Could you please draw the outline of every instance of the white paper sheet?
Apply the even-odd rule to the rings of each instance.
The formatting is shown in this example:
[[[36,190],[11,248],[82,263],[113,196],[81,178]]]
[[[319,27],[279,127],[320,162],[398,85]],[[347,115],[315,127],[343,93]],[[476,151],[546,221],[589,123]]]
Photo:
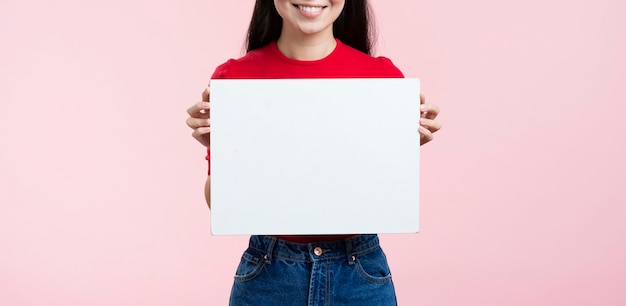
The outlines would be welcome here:
[[[418,232],[419,226],[419,79],[283,79],[279,80],[211,80],[211,226],[213,235],[258,234],[341,234],[366,233],[403,233]]]

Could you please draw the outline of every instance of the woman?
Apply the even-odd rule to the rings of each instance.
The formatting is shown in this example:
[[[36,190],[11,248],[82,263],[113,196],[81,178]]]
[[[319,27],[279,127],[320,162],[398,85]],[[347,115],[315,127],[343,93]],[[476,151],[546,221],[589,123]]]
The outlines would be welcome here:
[[[217,68],[212,78],[272,78],[403,78],[401,71],[386,57],[371,57],[372,41],[372,28],[369,7],[366,0],[257,0],[248,32],[247,54],[240,59],[231,59]],[[378,235],[282,236],[253,235],[237,269],[230,300],[230,305],[397,305],[390,272],[385,256],[378,243]],[[193,137],[208,148],[210,147],[209,92],[207,87],[202,96],[203,100],[189,107],[187,124],[193,129]],[[440,111],[436,105],[426,104],[422,94],[420,123],[421,145],[433,139],[433,133],[442,127],[435,119]],[[210,208],[210,168],[205,190],[207,202]]]

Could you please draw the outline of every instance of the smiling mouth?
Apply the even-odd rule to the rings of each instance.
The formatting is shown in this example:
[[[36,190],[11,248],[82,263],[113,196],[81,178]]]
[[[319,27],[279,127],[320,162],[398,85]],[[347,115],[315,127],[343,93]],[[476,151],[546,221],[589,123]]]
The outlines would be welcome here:
[[[307,6],[295,4],[292,5],[297,8],[299,8],[298,9],[307,13],[311,13],[313,14],[318,13],[323,9],[327,7],[328,6]]]

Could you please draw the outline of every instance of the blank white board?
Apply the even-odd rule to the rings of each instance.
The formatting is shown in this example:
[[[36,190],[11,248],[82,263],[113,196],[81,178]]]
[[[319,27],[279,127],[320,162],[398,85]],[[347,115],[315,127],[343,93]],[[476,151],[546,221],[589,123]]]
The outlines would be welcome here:
[[[419,231],[419,156],[420,136],[418,131],[420,114],[419,105],[419,79],[343,79],[211,80],[211,230],[214,235],[270,234],[279,235],[351,234],[366,233],[413,233]]]

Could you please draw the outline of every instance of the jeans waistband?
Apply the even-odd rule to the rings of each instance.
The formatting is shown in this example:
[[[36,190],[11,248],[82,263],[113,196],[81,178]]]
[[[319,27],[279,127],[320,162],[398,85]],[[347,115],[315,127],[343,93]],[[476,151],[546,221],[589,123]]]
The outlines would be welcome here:
[[[373,250],[379,246],[378,234],[364,234],[340,240],[324,242],[302,243],[292,242],[274,237],[265,235],[254,235],[250,237],[250,247],[255,249],[265,254],[265,260],[270,262],[275,258],[279,258],[302,262],[311,262],[330,259],[347,258],[349,264],[352,264],[356,255]]]

